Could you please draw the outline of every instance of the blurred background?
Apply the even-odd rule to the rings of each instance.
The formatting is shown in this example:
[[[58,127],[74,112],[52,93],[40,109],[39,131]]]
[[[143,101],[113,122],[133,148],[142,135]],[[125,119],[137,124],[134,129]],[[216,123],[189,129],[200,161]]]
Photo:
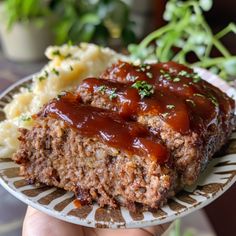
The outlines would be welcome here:
[[[165,22],[162,17],[165,7],[167,1],[161,0],[2,0],[0,3],[0,36],[1,40],[0,55],[0,91],[4,90],[9,85],[25,76],[39,71],[47,61],[44,55],[45,50],[48,45],[56,44],[60,45],[67,42],[78,43],[83,41],[96,43],[102,45],[111,47],[119,51],[126,52],[126,46],[130,43],[139,42],[149,33],[165,24]],[[183,227],[192,227],[200,232],[205,235],[235,235],[236,229],[236,204],[233,203],[236,198],[236,191],[235,187],[231,187],[223,196],[207,207],[203,210],[183,219],[182,224]],[[21,235],[21,225],[26,206],[8,194],[0,185],[0,235],[9,236]],[[207,21],[215,33],[228,25],[229,22],[236,22],[236,0],[230,0],[224,1],[220,0],[214,0],[213,8],[205,14]],[[234,34],[230,34],[222,40],[232,53],[236,55],[236,38]]]

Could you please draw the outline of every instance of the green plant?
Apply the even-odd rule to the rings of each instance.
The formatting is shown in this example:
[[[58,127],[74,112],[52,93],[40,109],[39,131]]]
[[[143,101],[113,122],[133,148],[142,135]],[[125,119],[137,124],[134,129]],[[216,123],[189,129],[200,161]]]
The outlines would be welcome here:
[[[188,230],[182,234],[181,233],[181,229],[180,224],[181,224],[179,219],[177,219],[174,223],[174,229],[170,231],[169,236],[193,236],[192,232],[189,230]]]
[[[212,0],[188,0],[184,1],[176,0],[169,0],[166,6],[166,9],[164,13],[164,18],[168,23],[150,34],[138,45],[133,44],[128,47],[131,54],[131,59],[140,59],[141,61],[149,59],[156,59],[162,62],[173,60],[185,64],[189,64],[188,57],[191,52],[196,58],[196,62],[190,65],[206,68],[226,79],[236,77],[236,56],[232,55],[222,43],[220,39],[230,32],[236,33],[236,25],[232,23],[230,24],[224,29],[215,35],[213,33],[206,21],[203,15],[203,11],[207,11],[211,9],[213,3]],[[217,49],[221,56],[217,57],[212,57],[211,55],[213,49]]]
[[[46,1],[38,0],[6,0],[5,3],[6,12],[7,20],[7,25],[9,29],[17,22],[28,22],[33,19],[36,19],[38,24],[42,25],[43,22],[41,18],[49,14],[50,12],[49,6],[47,5]]]
[[[61,44],[66,42],[70,40],[74,42],[82,42],[80,41],[88,42],[92,40],[100,44],[106,44],[110,38],[121,38],[125,44],[132,42],[135,38],[133,31],[131,29],[132,24],[129,18],[129,8],[123,1],[119,0],[79,0],[81,1],[73,0],[54,0],[51,4],[52,9],[57,13],[58,17],[58,22],[55,28],[56,39],[56,43]]]

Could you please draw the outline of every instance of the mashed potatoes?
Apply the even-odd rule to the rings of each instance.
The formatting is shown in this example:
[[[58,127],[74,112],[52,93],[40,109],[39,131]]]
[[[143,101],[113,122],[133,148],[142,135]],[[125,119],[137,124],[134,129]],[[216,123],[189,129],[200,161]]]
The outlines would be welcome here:
[[[20,93],[14,95],[13,100],[5,106],[4,111],[6,115],[7,119],[0,123],[0,157],[8,157],[18,148],[18,142],[17,138],[18,134],[17,128],[21,127],[30,128],[33,124],[33,120],[31,119],[31,115],[37,113],[41,107],[51,99],[56,96],[61,92],[71,90],[77,86],[85,77],[93,76],[97,76],[113,63],[117,61],[122,56],[107,48],[102,48],[95,45],[83,43],[77,46],[64,45],[60,47],[49,47],[46,51],[46,55],[50,61],[38,74],[34,76],[31,86],[28,88],[22,88]]]

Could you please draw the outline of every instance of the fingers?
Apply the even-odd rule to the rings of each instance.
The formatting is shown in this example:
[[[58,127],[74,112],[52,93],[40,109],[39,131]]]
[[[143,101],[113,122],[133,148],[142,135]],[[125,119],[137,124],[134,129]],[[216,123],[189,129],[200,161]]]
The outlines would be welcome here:
[[[118,230],[104,229],[95,229],[83,227],[62,221],[38,211],[30,207],[28,207],[26,215],[24,220],[23,227],[23,231],[22,236],[48,236],[46,235],[55,236],[69,236],[67,235],[74,236],[124,236],[122,235],[131,236],[161,236],[166,230],[170,224],[165,224],[151,227],[136,229],[122,229]]]
[[[158,226],[149,227],[142,229],[147,231],[151,234],[150,235],[156,236],[160,236],[167,230],[171,223],[165,223],[167,224],[156,225]]]
[[[48,236],[46,235],[55,236],[69,236],[67,235],[74,236],[83,235],[82,229],[79,226],[62,221],[38,211],[30,207],[28,207],[24,221],[23,225],[23,229],[22,236]]]
[[[169,223],[167,224],[150,227],[137,229],[121,229],[119,230],[97,229],[84,228],[85,235],[88,236],[95,236],[93,235],[100,236],[124,236],[122,235],[131,236],[161,236],[166,230],[169,226],[170,225]]]

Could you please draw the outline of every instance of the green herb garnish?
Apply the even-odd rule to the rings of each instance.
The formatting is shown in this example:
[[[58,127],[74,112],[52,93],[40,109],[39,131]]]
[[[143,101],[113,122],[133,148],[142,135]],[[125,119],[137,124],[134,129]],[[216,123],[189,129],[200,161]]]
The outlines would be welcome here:
[[[219,105],[217,100],[215,96],[214,98],[214,96],[210,94],[210,97],[209,98],[212,103],[216,106],[218,106]]]
[[[107,86],[103,85],[102,85],[98,87],[97,90],[97,91],[103,93],[101,94],[105,94],[106,90],[107,90]]]
[[[47,76],[49,75],[47,71],[46,70],[44,71],[45,77],[49,77]]]
[[[57,56],[61,56],[61,54],[59,50],[56,50],[52,52],[52,55]]]
[[[166,106],[168,110],[169,109],[174,109],[175,107],[175,105],[170,105],[172,104]]]
[[[46,77],[42,76],[41,76],[38,78],[40,82],[46,79]]]
[[[168,118],[166,117],[170,114],[168,112],[160,114],[165,118]]]
[[[186,99],[185,101],[191,103],[195,108],[196,105],[194,101],[190,99]]]
[[[20,117],[20,120],[26,122],[26,121],[30,121],[31,120],[31,116],[23,115]]]
[[[138,90],[139,94],[141,97],[142,100],[145,97],[152,96],[150,95],[154,94],[154,89],[153,85],[150,84],[145,81],[137,81],[130,87],[135,88]]]
[[[64,92],[60,92],[57,96],[56,98],[57,100],[66,95],[66,92],[62,91]]]
[[[153,74],[151,72],[147,72],[146,75],[149,79],[152,79],[153,78]]]
[[[177,77],[173,79],[173,82],[180,82],[180,78]]]
[[[118,95],[116,92],[116,88],[113,88],[109,93],[109,99],[111,100],[117,97]]]
[[[197,96],[200,97],[205,98],[205,96],[201,94],[197,93],[194,93],[193,96]]]
[[[204,11],[209,11],[213,4],[213,0],[169,0],[166,5],[166,9],[164,13],[164,18],[168,23],[164,26],[151,33],[138,45],[133,44],[129,45],[128,50],[129,50],[131,59],[136,60],[138,59],[142,61],[155,59],[161,62],[172,61],[193,66],[196,66],[208,69],[217,74],[224,79],[229,79],[236,76],[236,56],[231,54],[221,41],[222,38],[229,33],[236,33],[236,26],[233,22],[216,34],[213,33],[204,16]],[[196,55],[197,60],[193,63],[189,63],[187,57],[190,52]],[[218,57],[212,57],[212,50],[215,48],[221,55]],[[195,84],[198,80],[198,78],[193,78]],[[175,50],[177,48],[180,50]]]
[[[137,80],[139,77],[138,76],[130,75],[129,74],[128,80],[133,82]]]
[[[54,68],[53,67],[52,72],[58,76],[59,76],[59,71]]]

